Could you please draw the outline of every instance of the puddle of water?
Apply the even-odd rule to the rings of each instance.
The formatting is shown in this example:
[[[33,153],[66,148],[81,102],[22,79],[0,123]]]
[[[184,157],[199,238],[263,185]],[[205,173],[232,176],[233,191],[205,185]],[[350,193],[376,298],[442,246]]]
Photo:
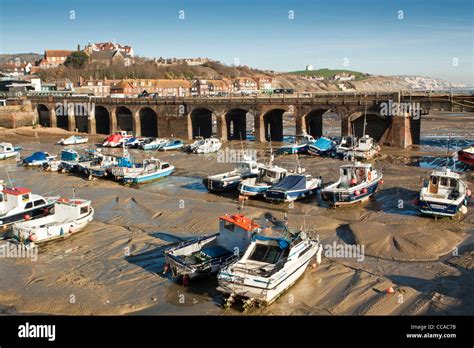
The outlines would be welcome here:
[[[449,140],[449,151],[454,152],[473,145],[474,144],[474,140],[470,139],[466,139],[459,137],[453,137],[449,138],[448,136],[435,136],[431,137],[424,137],[420,139],[420,144],[422,149],[427,150],[442,150],[447,151],[448,147],[448,138]]]
[[[164,189],[178,189],[182,188],[196,191],[201,192],[208,192],[202,182],[202,178],[197,177],[178,176],[172,175],[165,178],[146,184],[138,186],[138,188],[151,192],[157,192]]]
[[[452,157],[445,158],[447,157],[425,156],[423,156],[414,162],[415,165],[421,168],[429,169],[433,169],[443,167],[447,167],[455,171],[462,172],[467,172],[471,169],[469,166],[459,161],[455,161]]]

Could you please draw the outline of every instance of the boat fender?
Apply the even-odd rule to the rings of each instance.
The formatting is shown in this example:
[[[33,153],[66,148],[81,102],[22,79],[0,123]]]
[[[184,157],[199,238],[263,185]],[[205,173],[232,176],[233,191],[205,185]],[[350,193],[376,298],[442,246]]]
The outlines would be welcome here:
[[[467,191],[467,196],[470,197],[471,197],[472,193],[472,192],[469,188]]]
[[[463,215],[467,214],[468,209],[467,208],[465,205],[462,205],[460,209],[460,210]]]
[[[350,183],[351,185],[355,185],[357,183],[356,179],[351,179]]]
[[[372,175],[371,171],[368,171],[368,181],[371,181],[372,177]]]
[[[166,274],[168,272],[169,268],[169,264],[165,264],[164,267],[163,274]]]
[[[316,262],[318,265],[321,264],[322,258],[322,247],[320,247],[317,252],[316,257]]]
[[[31,216],[27,214],[24,215],[24,220],[28,221],[29,220],[31,219]]]
[[[360,195],[360,194],[359,190],[355,190],[354,193],[354,194],[356,197]]]
[[[368,192],[367,188],[364,188],[360,191],[362,191],[362,194],[367,194]]]
[[[381,181],[380,179],[380,183],[381,185],[384,184],[383,178]]]
[[[45,215],[49,215],[49,209],[48,208],[44,208],[43,210],[43,214]]]
[[[30,234],[28,238],[31,242],[36,242],[37,240],[37,235],[33,233],[34,234]]]

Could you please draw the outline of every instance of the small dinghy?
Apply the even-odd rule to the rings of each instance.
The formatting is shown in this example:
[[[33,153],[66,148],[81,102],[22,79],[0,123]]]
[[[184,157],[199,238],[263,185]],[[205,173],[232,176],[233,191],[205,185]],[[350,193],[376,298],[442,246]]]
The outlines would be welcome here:
[[[182,278],[184,285],[190,279],[208,275],[218,272],[222,268],[234,261],[242,255],[250,244],[254,235],[261,232],[260,226],[250,219],[242,215],[239,214],[235,215],[224,215],[219,218],[219,233],[214,234],[191,239],[165,251],[165,272],[171,269],[174,278]]]
[[[25,166],[42,166],[50,162],[55,161],[56,157],[58,156],[53,156],[51,155],[47,152],[38,151],[27,157],[22,160],[22,164]]]
[[[33,219],[47,215],[54,204],[54,201],[32,193],[30,189],[20,187],[6,188],[2,179],[0,180],[0,227],[7,228],[5,227],[19,221],[23,221]]]
[[[252,177],[242,180],[238,187],[238,189],[241,195],[249,197],[261,196],[271,187],[279,183],[287,174],[288,170],[282,167],[273,164],[273,154],[271,154],[270,160],[268,164],[260,166],[259,171],[257,177]]]
[[[169,141],[168,139],[162,138],[154,138],[150,141],[142,144],[141,147],[144,150],[156,150],[158,149]]]
[[[463,214],[467,213],[468,198],[471,196],[471,192],[468,188],[466,182],[461,179],[460,175],[447,168],[436,170],[432,172],[429,180],[425,180],[421,189],[419,196],[418,205],[421,213],[427,215],[443,217],[454,217],[460,210]]]
[[[367,200],[374,194],[379,184],[383,183],[382,179],[383,177],[382,173],[374,169],[371,164],[357,162],[353,163],[340,166],[340,177],[337,182],[322,189],[322,198],[334,206],[350,205]]]
[[[312,155],[323,156],[329,155],[334,149],[336,145],[336,143],[332,140],[328,138],[322,136],[315,142],[311,144],[308,144],[307,151],[308,153]]]
[[[193,147],[193,148],[192,152],[198,154],[205,154],[217,152],[221,148],[222,144],[220,140],[216,138],[208,138],[204,139],[200,139]]]
[[[13,226],[13,236],[15,240],[24,245],[44,242],[59,238],[65,237],[71,234],[76,233],[84,229],[89,222],[93,220],[94,210],[91,206],[91,201],[80,199],[70,199],[58,198],[55,202],[51,214],[34,220],[15,223]]]
[[[58,145],[74,145],[87,143],[90,140],[88,139],[90,138],[81,136],[74,135],[64,139],[62,139],[57,142]]]
[[[206,188],[211,192],[217,192],[230,191],[236,189],[242,180],[248,178],[252,177],[254,178],[258,176],[260,166],[262,165],[258,163],[252,158],[246,156],[243,161],[238,162],[236,168],[232,171],[214,175],[209,176],[203,179],[203,183]]]
[[[121,181],[127,184],[135,184],[144,183],[164,177],[171,175],[175,168],[175,167],[168,163],[155,158],[151,158],[149,159],[145,159],[142,164],[138,166],[128,167],[114,167],[111,169],[112,173],[116,180]]]
[[[278,202],[290,202],[316,194],[322,185],[322,177],[314,178],[310,175],[300,174],[291,174],[282,179],[279,183],[269,188],[264,195],[266,200]]]
[[[469,165],[470,167],[474,167],[474,146],[472,146],[458,151],[457,156],[458,160],[465,164]]]
[[[314,144],[315,140],[313,136],[307,134],[303,134],[301,135],[296,135],[296,136],[293,143],[291,144],[280,147],[280,152],[288,154],[297,154],[306,153],[308,149],[308,145],[310,144]]]
[[[3,142],[1,143],[0,144],[0,160],[3,160],[9,158],[18,156],[21,149],[23,148],[19,147],[15,147],[10,143]]]
[[[221,269],[217,277],[219,286],[217,290],[227,296],[225,308],[232,306],[237,299],[243,300],[243,310],[247,310],[256,305],[260,307],[270,305],[299,279],[313,258],[313,263],[320,264],[323,248],[318,238],[312,239],[305,231],[292,232],[286,228],[285,231],[276,236],[266,236],[262,234],[254,236],[250,245],[242,257],[238,260]]]
[[[171,139],[158,148],[158,150],[163,151],[176,150],[180,149],[184,146],[184,142],[182,140],[176,139]]]

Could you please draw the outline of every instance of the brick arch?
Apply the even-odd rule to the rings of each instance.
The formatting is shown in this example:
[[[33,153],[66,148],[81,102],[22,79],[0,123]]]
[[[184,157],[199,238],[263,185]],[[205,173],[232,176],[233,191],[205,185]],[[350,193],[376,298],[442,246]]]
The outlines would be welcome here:
[[[143,107],[138,110],[138,115],[140,124],[141,136],[152,137],[158,137],[158,116],[155,110],[149,107]]]
[[[376,142],[380,141],[391,124],[391,120],[388,118],[380,115],[379,111],[367,110],[367,112],[363,111],[357,111],[352,113],[348,118],[349,123],[350,127],[350,133],[358,136],[362,136],[364,132],[364,122],[366,122],[365,129],[365,134],[371,136]]]
[[[189,113],[189,120],[191,127],[191,138],[196,138],[194,137],[200,136],[206,138],[211,137],[213,133],[213,125],[215,117],[214,111],[209,108],[205,107],[198,107],[192,109]]]

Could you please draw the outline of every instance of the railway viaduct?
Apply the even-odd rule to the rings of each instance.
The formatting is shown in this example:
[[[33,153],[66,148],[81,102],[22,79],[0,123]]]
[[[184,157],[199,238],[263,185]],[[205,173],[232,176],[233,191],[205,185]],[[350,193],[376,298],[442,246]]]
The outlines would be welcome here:
[[[186,139],[192,139],[198,136],[208,137],[214,134],[222,140],[246,139],[251,123],[257,141],[281,141],[283,137],[283,119],[288,120],[294,125],[297,134],[306,132],[314,136],[324,135],[323,120],[327,111],[336,113],[340,117],[342,135],[355,134],[360,136],[363,132],[365,120],[365,132],[373,137],[382,144],[403,148],[419,142],[421,119],[432,110],[440,110],[456,112],[474,111],[474,97],[470,94],[463,94],[420,92],[398,93],[320,93],[285,96],[180,98],[108,98],[47,96],[33,95],[28,97],[33,107],[37,111],[39,124],[48,127],[56,127],[88,133],[109,134],[118,130],[133,131],[136,136],[175,137]]]

